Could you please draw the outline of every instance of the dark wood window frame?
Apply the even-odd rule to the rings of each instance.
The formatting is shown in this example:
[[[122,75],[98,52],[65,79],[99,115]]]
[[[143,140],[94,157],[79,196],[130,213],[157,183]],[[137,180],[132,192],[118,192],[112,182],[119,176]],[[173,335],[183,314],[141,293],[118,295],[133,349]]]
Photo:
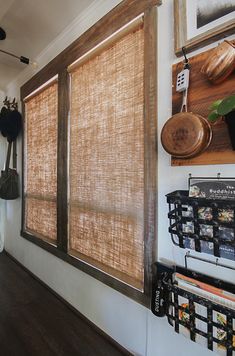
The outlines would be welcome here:
[[[58,171],[57,182],[57,243],[56,247],[28,233],[24,228],[24,220],[25,202],[23,196],[22,203],[22,225],[21,236],[32,242],[63,260],[76,267],[149,308],[150,303],[152,264],[155,259],[156,243],[156,209],[157,205],[156,190],[157,159],[156,142],[156,118],[157,112],[156,91],[156,18],[157,10],[155,6],[161,4],[161,0],[124,0],[70,45],[27,82],[21,88],[21,97],[24,113],[24,103],[23,99],[54,76],[58,74],[58,152],[57,167]],[[67,227],[68,222],[67,211],[67,158],[68,144],[67,140],[68,130],[69,90],[69,75],[67,69],[70,64],[142,13],[144,17],[144,37],[145,41],[144,56],[144,106],[145,132],[144,136],[145,154],[145,181],[144,212],[145,216],[144,239],[145,254],[144,291],[139,291],[128,285],[71,256],[67,252],[67,242],[68,238]],[[24,156],[23,158],[23,173],[24,171]],[[24,191],[24,176],[23,178],[23,193]]]

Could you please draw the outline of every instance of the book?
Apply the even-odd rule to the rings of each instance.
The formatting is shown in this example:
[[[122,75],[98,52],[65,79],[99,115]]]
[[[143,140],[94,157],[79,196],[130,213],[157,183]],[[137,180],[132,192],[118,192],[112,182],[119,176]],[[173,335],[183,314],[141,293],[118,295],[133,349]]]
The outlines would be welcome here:
[[[234,241],[234,229],[222,226],[219,226],[219,251],[220,257],[235,261],[235,247],[232,245],[226,244],[226,240],[231,242]],[[213,231],[213,225],[200,224],[199,235],[205,238],[211,238],[213,241],[200,240],[201,252],[212,255],[214,254]],[[193,222],[187,222],[186,224],[182,224],[182,232],[185,233],[184,240],[184,247],[195,251],[195,243],[194,238],[189,235],[194,233],[194,226]]]
[[[213,351],[222,356],[227,356],[227,351],[225,345],[227,338],[227,334],[224,328],[227,324],[227,318],[225,314],[213,310],[212,317],[213,322],[217,323],[219,325],[213,327],[213,337],[219,341],[217,342],[213,341]],[[178,302],[181,308],[179,310],[179,320],[184,322],[185,325],[179,324],[179,333],[190,339],[190,319],[189,304],[186,298],[179,296]],[[207,348],[207,340],[208,328],[207,323],[198,318],[195,318],[195,327],[200,333],[204,333],[204,336],[196,332],[195,338],[195,342]],[[194,302],[194,309],[196,314],[205,318],[207,318],[207,312],[206,308],[202,305]],[[233,336],[233,347],[235,347],[235,336]],[[235,330],[235,324],[233,321],[233,330]],[[233,356],[235,353],[233,351]]]
[[[175,283],[180,287],[190,292],[197,294],[197,295],[210,300],[214,302],[233,309],[235,310],[235,294],[231,293],[208,284],[192,278],[183,275],[178,273],[174,273],[174,283]]]
[[[213,219],[213,217],[212,208],[208,207],[199,207],[198,210],[198,218],[200,219],[207,220],[209,221]]]
[[[218,209],[218,220],[223,223],[232,223],[234,220],[234,210],[232,209]]]
[[[220,245],[219,247],[220,257],[232,260],[233,261],[235,261],[235,248],[233,246],[225,245]]]
[[[181,289],[187,291],[224,306],[235,310],[235,294],[226,291],[195,279],[183,275],[179,273],[174,273],[173,280]],[[227,332],[222,328],[227,326],[227,319],[226,315],[220,312],[213,310],[212,316],[213,320],[217,324],[213,326],[213,335],[219,342],[213,342],[213,350],[217,352],[218,354],[226,356],[226,348],[224,345],[227,339]],[[198,318],[197,315],[201,316],[207,319],[207,308],[202,304],[194,302],[193,307],[195,314],[195,328],[200,331],[203,335],[196,334],[195,341],[198,343],[207,347],[207,339],[208,327],[206,322]],[[179,332],[190,339],[190,319],[189,302],[187,298],[182,296],[178,296],[178,302],[181,308],[179,308],[179,320],[183,321],[185,325],[179,324]],[[235,330],[235,322],[233,319],[232,329]],[[235,348],[235,336],[233,336],[233,345]]]
[[[235,198],[235,181],[233,180],[216,180],[200,179],[202,180],[195,179],[191,179],[190,182],[189,193],[189,197],[199,198],[214,199],[223,199],[234,200]]]

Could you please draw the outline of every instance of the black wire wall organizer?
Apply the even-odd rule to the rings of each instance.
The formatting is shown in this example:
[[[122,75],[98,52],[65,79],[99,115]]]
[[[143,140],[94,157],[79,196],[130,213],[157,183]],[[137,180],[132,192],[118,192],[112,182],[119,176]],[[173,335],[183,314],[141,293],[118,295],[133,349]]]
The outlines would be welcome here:
[[[235,260],[235,200],[219,199],[212,199],[193,197],[189,197],[189,191],[183,190],[178,190],[166,195],[169,208],[168,219],[169,217],[169,230],[173,243],[181,248],[188,248],[200,252],[211,254],[217,257],[221,257]]]
[[[222,178],[227,187],[228,181],[231,186],[230,196],[227,192],[221,197],[221,190],[216,191],[216,195],[210,194],[206,190],[202,192],[207,198],[200,196],[189,197],[189,190],[178,190],[166,195],[169,211],[168,215],[169,221],[169,231],[172,240],[175,245],[186,250],[185,257],[185,267],[164,265],[158,262],[154,264],[151,310],[158,317],[166,316],[169,323],[177,333],[182,333],[193,341],[201,344],[221,355],[235,356],[235,285],[188,269],[188,259],[192,258],[204,263],[212,264],[235,271],[235,266],[220,262],[220,256],[235,261],[235,178]],[[210,191],[213,186],[224,186],[213,182],[220,179],[220,173],[214,178],[193,178],[197,180],[208,180],[206,184]],[[216,258],[202,258],[201,252],[216,256]],[[190,174],[189,183],[190,188],[192,178]],[[197,252],[192,254],[190,250],[194,250]]]
[[[155,263],[155,271],[153,280],[152,297],[152,302],[151,309],[154,314],[161,317],[167,316],[169,324],[174,327],[174,330],[178,333],[184,333],[193,341],[198,342],[199,338],[208,349],[215,351],[224,355],[231,356],[235,356],[235,309],[220,304],[217,299],[211,300],[197,294],[192,291],[183,289],[175,283],[173,277],[175,272],[208,284],[213,287],[223,289],[227,294],[235,292],[234,285],[220,280],[216,280],[208,276],[187,269],[182,267],[174,266],[169,267],[160,263]]]

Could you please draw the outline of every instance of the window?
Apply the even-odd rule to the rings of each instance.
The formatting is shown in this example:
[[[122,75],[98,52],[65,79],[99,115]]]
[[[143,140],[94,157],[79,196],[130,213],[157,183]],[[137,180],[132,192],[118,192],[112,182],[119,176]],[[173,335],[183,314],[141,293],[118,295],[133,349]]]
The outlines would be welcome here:
[[[156,0],[125,0],[102,19],[57,57],[21,88],[21,95],[25,102],[24,179],[23,219],[22,236],[145,305],[149,305],[151,266],[155,231],[156,181],[156,48],[155,8]],[[43,84],[58,73],[58,82]],[[38,90],[37,86],[44,86]]]
[[[57,191],[57,112],[58,108],[57,101],[58,96],[57,91],[57,82],[52,81],[49,85],[25,99],[25,150],[24,154],[25,160],[25,185],[24,189],[25,203],[25,229],[29,232],[40,238],[56,244],[57,234],[57,205],[56,203]]]
[[[71,94],[69,178],[70,186],[69,241],[70,253],[94,265],[141,290],[143,289],[144,251],[143,247],[144,239],[144,119],[144,97],[143,88],[144,66],[144,46],[143,25],[139,26],[106,48],[79,64],[71,71]]]

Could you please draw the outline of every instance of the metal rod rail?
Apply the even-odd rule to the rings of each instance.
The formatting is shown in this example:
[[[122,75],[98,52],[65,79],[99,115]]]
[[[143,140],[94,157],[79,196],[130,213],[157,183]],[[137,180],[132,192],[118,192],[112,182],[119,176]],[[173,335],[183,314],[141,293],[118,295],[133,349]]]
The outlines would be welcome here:
[[[197,260],[211,264],[221,267],[226,268],[232,270],[234,270],[235,272],[235,267],[230,266],[220,263],[218,258],[217,257],[215,261],[208,260],[201,257],[194,256],[190,254],[190,251],[188,251],[185,255],[184,260],[185,258],[185,268],[188,269],[188,264],[187,259],[189,258]]]

